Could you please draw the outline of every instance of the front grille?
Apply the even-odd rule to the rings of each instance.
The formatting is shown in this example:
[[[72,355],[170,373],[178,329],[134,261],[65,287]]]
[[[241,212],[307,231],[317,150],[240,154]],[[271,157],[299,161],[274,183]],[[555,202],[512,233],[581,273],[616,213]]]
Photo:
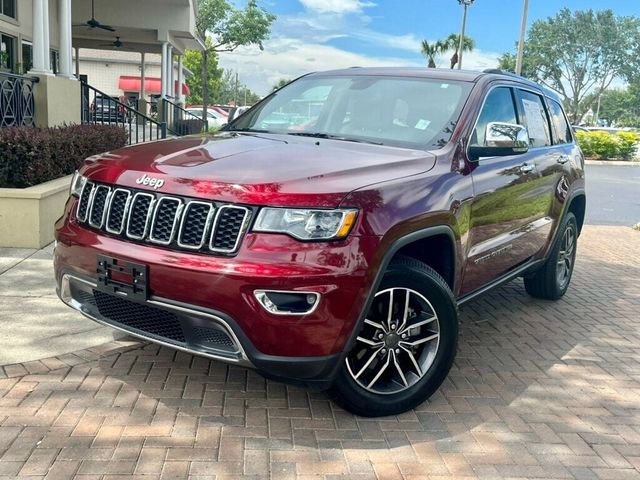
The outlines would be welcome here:
[[[229,255],[237,252],[254,210],[248,207],[163,195],[155,192],[141,191],[121,187],[115,188],[107,185],[87,182],[80,196],[76,215],[79,222],[93,228],[136,241],[164,245],[174,249],[206,252]]]
[[[167,311],[122,299],[118,297],[94,290],[94,298],[100,315],[111,321],[153,336],[160,337],[164,340],[173,343],[185,344],[185,336],[180,321],[176,315]]]

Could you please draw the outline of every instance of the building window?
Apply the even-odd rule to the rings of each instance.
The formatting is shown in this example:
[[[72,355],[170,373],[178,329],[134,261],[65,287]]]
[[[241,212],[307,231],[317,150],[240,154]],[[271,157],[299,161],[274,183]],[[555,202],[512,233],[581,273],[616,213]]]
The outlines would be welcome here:
[[[51,69],[55,75],[56,74],[59,73],[59,52],[51,49],[50,54],[50,63]]]
[[[0,0],[0,14],[16,19],[16,0]]]
[[[33,65],[33,48],[31,42],[22,41],[22,73],[25,74],[32,69]]]
[[[13,71],[15,64],[15,53],[14,51],[15,39],[12,37],[4,34],[0,34],[0,71]]]

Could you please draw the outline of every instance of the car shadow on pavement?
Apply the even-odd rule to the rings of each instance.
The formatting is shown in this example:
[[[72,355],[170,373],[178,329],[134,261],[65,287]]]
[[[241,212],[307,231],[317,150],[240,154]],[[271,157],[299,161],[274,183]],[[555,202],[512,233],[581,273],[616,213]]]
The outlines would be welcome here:
[[[568,294],[558,302],[539,301],[526,295],[522,280],[512,282],[467,305],[460,311],[461,333],[456,361],[444,384],[429,400],[406,414],[382,418],[359,418],[341,409],[322,392],[312,392],[266,380],[251,370],[225,365],[153,345],[148,345],[98,361],[100,374],[123,385],[112,406],[123,409],[123,424],[129,415],[138,422],[135,406],[118,404],[118,398],[128,391],[128,398],[144,400],[154,415],[149,417],[149,427],[164,425],[164,436],[173,438],[191,434],[196,442],[201,429],[242,443],[244,448],[283,451],[302,449],[325,450],[399,449],[394,454],[415,458],[417,443],[434,444],[440,452],[484,455],[492,445],[507,456],[532,455],[524,444],[565,444],[565,436],[578,433],[596,443],[620,432],[617,424],[639,413],[638,378],[640,359],[636,346],[640,341],[638,311],[640,295],[631,285],[640,277],[640,267],[629,264],[619,265],[587,256],[581,259]],[[105,415],[114,414],[107,408]]]

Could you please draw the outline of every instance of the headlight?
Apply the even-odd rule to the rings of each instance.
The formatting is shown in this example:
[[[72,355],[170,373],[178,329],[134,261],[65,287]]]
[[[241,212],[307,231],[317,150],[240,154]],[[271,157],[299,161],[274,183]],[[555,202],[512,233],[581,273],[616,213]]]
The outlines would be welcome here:
[[[70,194],[72,196],[80,197],[83,188],[87,180],[87,178],[81,175],[76,171],[71,181]]]
[[[355,222],[357,215],[357,209],[341,209],[327,210],[305,209],[263,208],[257,218],[253,230],[261,232],[284,233],[301,240],[330,240],[346,238]]]

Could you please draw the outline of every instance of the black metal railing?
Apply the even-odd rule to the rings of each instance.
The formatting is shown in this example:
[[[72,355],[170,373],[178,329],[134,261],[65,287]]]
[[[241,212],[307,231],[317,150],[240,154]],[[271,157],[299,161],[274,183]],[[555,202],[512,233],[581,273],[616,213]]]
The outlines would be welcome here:
[[[101,91],[82,81],[81,86],[81,115],[82,123],[104,124],[120,126],[128,132],[128,145],[167,138],[167,134],[178,135],[178,133],[169,128],[166,121],[155,120],[116,98]]]
[[[0,72],[0,127],[27,126],[31,126],[34,124],[35,112],[34,85],[40,80],[36,77],[28,77],[8,73]]]
[[[161,106],[161,117],[167,124],[172,131],[181,136],[186,135],[206,132],[208,129],[208,124],[207,119],[192,113],[186,110],[179,105],[165,98],[160,100]]]

